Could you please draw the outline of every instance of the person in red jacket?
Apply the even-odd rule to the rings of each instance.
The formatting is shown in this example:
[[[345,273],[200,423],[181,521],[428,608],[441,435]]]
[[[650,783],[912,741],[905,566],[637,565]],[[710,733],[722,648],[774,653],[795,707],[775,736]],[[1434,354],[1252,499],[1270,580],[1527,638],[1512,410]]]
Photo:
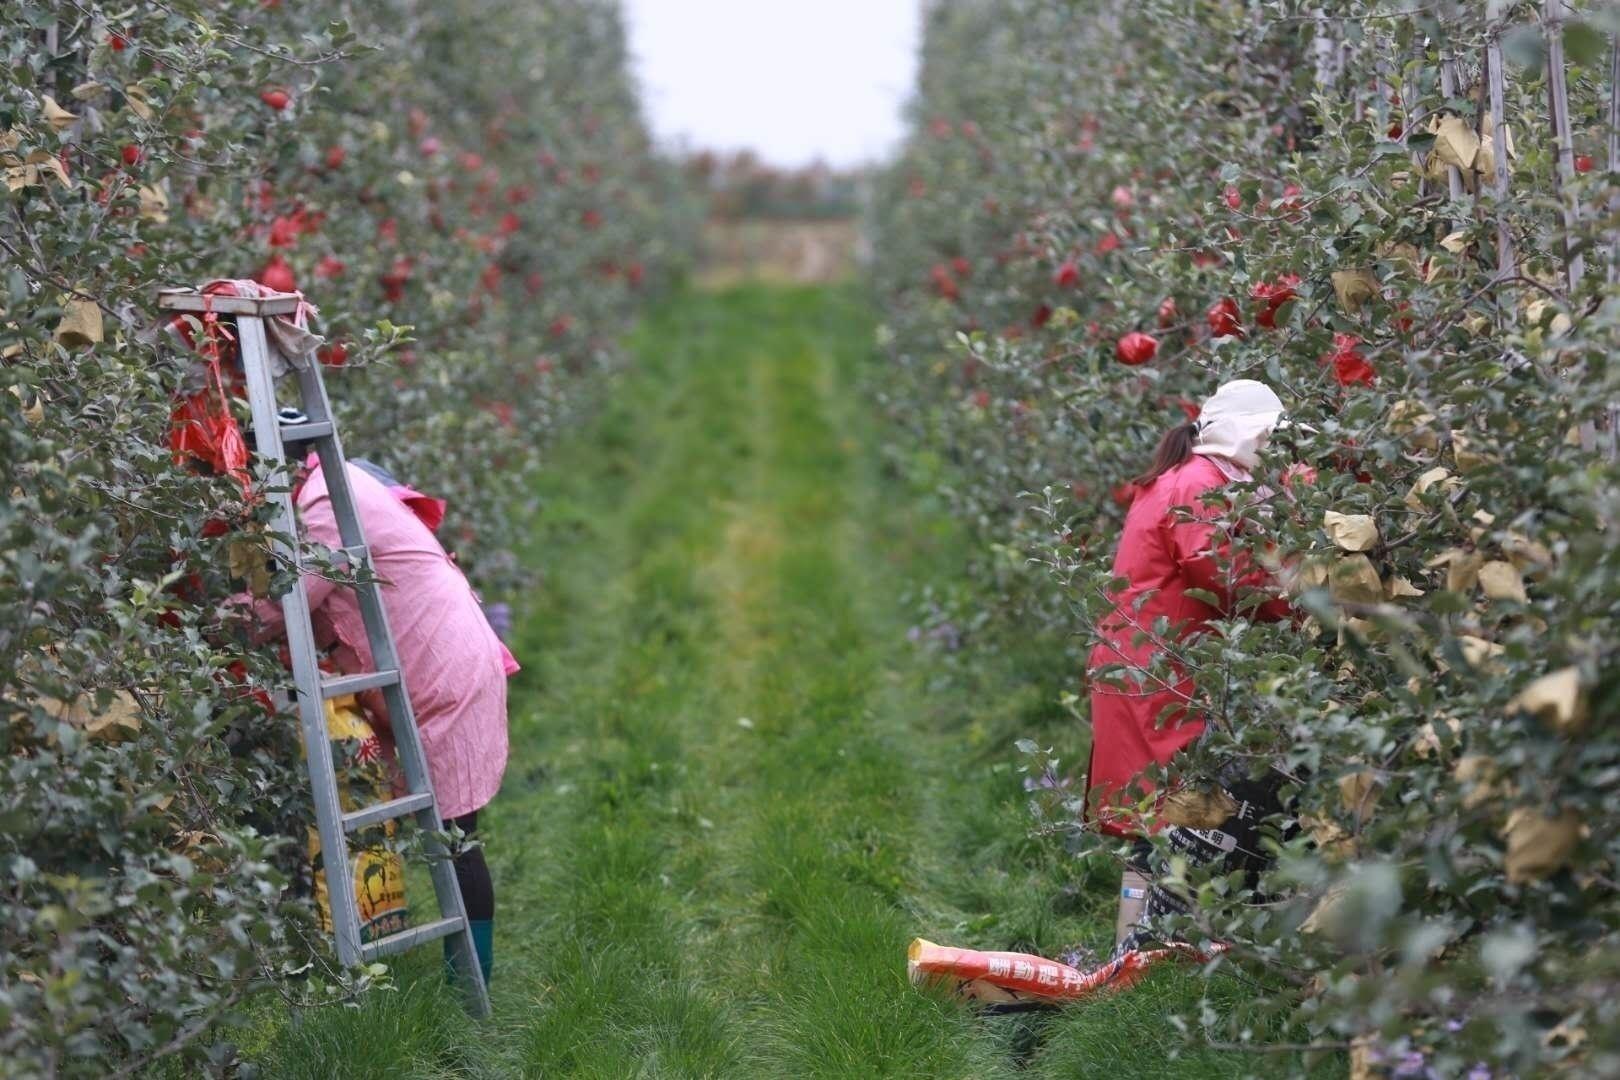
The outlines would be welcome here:
[[[1143,834],[1136,808],[1155,790],[1147,774],[1165,764],[1204,732],[1205,720],[1193,707],[1195,683],[1176,658],[1176,644],[1208,630],[1214,621],[1240,614],[1252,619],[1277,620],[1289,615],[1288,602],[1277,595],[1269,574],[1234,549],[1234,524],[1224,519],[1220,489],[1248,481],[1284,411],[1276,394],[1261,381],[1237,380],[1221,386],[1202,406],[1198,419],[1170,430],[1160,441],[1152,467],[1137,479],[1113,566],[1113,577],[1124,585],[1109,595],[1110,608],[1097,626],[1099,639],[1087,663],[1093,736],[1086,797],[1087,812],[1102,832],[1126,838]],[[1118,939],[1127,937],[1150,890],[1140,862],[1128,869],[1122,887]]]

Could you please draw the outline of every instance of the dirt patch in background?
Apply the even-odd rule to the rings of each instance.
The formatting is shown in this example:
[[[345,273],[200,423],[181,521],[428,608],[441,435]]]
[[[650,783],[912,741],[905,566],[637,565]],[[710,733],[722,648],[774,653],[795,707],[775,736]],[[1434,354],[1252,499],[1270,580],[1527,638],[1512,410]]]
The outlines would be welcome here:
[[[704,288],[722,288],[748,279],[780,283],[824,283],[840,280],[855,272],[860,229],[854,218],[809,221],[753,220],[730,221],[710,220],[703,229],[703,255],[697,275],[697,283]]]

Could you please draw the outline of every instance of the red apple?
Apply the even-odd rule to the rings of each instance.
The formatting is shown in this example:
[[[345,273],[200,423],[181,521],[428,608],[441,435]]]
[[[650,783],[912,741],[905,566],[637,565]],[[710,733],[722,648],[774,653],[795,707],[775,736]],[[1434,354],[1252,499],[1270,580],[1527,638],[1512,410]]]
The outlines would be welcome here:
[[[1594,159],[1589,155],[1583,155],[1574,156],[1574,167],[1576,172],[1581,173],[1587,173],[1591,171],[1594,166]]]
[[[330,255],[326,255],[319,260],[314,269],[315,277],[329,280],[342,276],[346,269],[345,263]]]
[[[346,149],[340,145],[334,145],[327,150],[324,160],[327,169],[334,170],[341,168],[346,160]]]
[[[971,271],[971,264],[967,258],[959,255],[955,257],[951,260],[951,267],[954,273],[959,277],[965,278],[969,276]]]
[[[317,352],[317,359],[323,364],[334,367],[346,365],[347,355],[347,349],[345,344],[341,342],[334,342],[320,348]]]
[[[1376,381],[1376,372],[1363,354],[1358,350],[1359,338],[1352,334],[1334,333],[1334,352],[1322,360],[1324,364],[1331,363],[1335,380],[1342,386],[1362,385],[1371,387]]]
[[[1156,354],[1159,343],[1153,336],[1140,332],[1130,332],[1119,338],[1116,344],[1116,358],[1123,364],[1130,366],[1141,365],[1151,360]]]
[[[269,232],[269,245],[274,248],[284,248],[294,246],[302,230],[299,222],[292,218],[284,216],[278,216],[271,224]]]
[[[1158,307],[1157,316],[1159,328],[1168,328],[1176,322],[1179,314],[1175,299],[1167,296]]]
[[[406,257],[400,257],[395,260],[390,269],[379,277],[379,281],[382,286],[387,300],[396,303],[403,299],[403,290],[412,273],[412,261]]]
[[[1242,208],[1242,198],[1241,193],[1235,185],[1228,185],[1223,192],[1222,199],[1226,206],[1234,212]]]
[[[276,292],[289,293],[298,291],[291,266],[278,254],[273,256],[254,276],[255,280]]]
[[[140,163],[144,155],[142,148],[135,144],[127,144],[122,147],[121,154],[122,159],[127,166],[133,167]]]
[[[1063,262],[1054,275],[1054,284],[1061,288],[1072,288],[1078,286],[1081,280],[1079,269],[1075,260],[1070,259]]]
[[[1316,468],[1304,463],[1296,462],[1287,466],[1281,478],[1285,489],[1292,490],[1296,483],[1304,486],[1308,486],[1315,483],[1319,477]]]
[[[1232,336],[1243,337],[1243,331],[1240,323],[1238,306],[1231,297],[1220,299],[1206,311],[1206,321],[1214,337],[1219,338]]]
[[[1285,305],[1297,298],[1296,288],[1301,279],[1297,274],[1282,274],[1275,282],[1258,282],[1251,289],[1250,298],[1258,303],[1259,309],[1256,316],[1256,322],[1261,326],[1268,329],[1276,329],[1277,317]]]
[[[287,107],[291,100],[289,95],[284,89],[272,87],[262,91],[260,95],[261,101],[269,107],[276,111],[282,111]]]

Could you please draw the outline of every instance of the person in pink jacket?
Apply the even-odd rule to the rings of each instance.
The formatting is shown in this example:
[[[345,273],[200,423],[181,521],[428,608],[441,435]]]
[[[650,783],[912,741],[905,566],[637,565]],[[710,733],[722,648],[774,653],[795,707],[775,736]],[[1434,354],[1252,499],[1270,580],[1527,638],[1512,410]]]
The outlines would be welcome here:
[[[413,504],[423,498],[405,488],[398,493],[367,470],[350,461],[346,471],[378,579],[383,582],[382,595],[442,817],[470,837],[476,834],[478,813],[498,792],[508,756],[506,679],[518,667],[493,630],[467,580]],[[317,640],[346,674],[375,670],[355,592],[318,575],[306,573],[304,580]],[[486,981],[492,968],[493,884],[481,846],[460,851],[454,862]],[[342,544],[323,472],[314,458],[293,495],[304,539],[336,549]],[[253,605],[264,639],[281,632],[284,625],[280,601],[268,598]],[[379,691],[362,694],[362,702],[375,718],[387,718]]]
[[[1175,645],[1207,630],[1215,620],[1242,613],[1254,619],[1277,620],[1289,615],[1288,602],[1275,594],[1269,574],[1232,549],[1235,537],[1222,522],[1221,499],[1209,497],[1232,483],[1247,482],[1283,413],[1282,403],[1269,387],[1252,379],[1223,384],[1202,406],[1198,420],[1173,428],[1160,441],[1152,467],[1137,479],[1113,566],[1114,578],[1125,582],[1110,598],[1087,666],[1093,735],[1086,796],[1087,813],[1103,832],[1122,837],[1139,836],[1143,829],[1134,809],[1154,788],[1146,773],[1166,764],[1204,732],[1205,719],[1193,710],[1194,681],[1175,661]],[[1142,866],[1133,864],[1122,884],[1119,939],[1134,925],[1148,889]]]

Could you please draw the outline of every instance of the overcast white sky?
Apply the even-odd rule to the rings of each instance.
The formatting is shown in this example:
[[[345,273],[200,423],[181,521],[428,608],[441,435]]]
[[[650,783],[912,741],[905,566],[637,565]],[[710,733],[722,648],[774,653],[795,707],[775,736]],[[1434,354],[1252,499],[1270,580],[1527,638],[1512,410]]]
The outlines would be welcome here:
[[[632,46],[651,124],[660,140],[719,150],[751,148],[771,164],[795,166],[820,158],[834,165],[848,165],[883,157],[899,140],[902,107],[912,85],[919,20],[917,0],[624,0]]]

